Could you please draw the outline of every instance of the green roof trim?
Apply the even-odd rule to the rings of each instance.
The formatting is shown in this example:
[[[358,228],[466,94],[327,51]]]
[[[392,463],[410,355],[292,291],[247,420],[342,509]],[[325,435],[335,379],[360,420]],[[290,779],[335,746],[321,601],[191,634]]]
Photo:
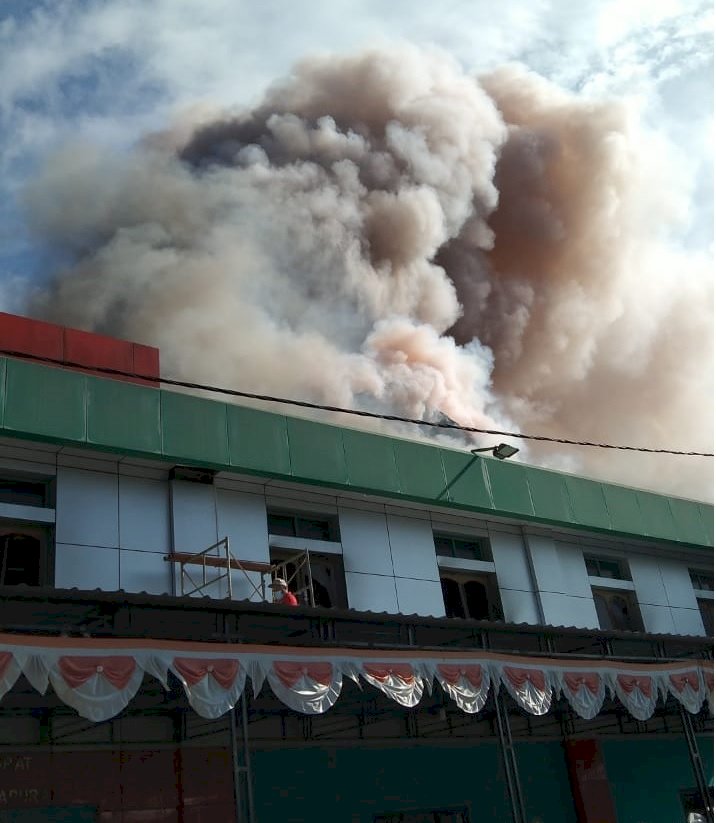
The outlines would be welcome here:
[[[634,538],[645,538],[698,547],[713,547],[713,506],[626,487],[422,443],[257,410],[179,392],[162,390],[7,358],[0,358],[0,435],[86,447],[147,458],[275,478],[564,527]]]

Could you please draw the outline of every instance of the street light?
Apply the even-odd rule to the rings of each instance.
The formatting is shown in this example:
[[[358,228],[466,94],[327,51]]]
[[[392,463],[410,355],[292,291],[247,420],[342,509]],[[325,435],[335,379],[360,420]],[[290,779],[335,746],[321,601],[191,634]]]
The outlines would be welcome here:
[[[518,453],[519,449],[509,444],[501,443],[497,445],[488,447],[471,449],[471,454],[476,454],[480,452],[492,452],[492,455],[497,458],[503,460],[511,457]]]

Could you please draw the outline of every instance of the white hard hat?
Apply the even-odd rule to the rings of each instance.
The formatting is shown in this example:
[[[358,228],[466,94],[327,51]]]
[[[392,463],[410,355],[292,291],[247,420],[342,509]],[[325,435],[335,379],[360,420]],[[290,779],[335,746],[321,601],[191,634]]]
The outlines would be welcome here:
[[[288,589],[288,584],[286,580],[282,578],[274,578],[270,584],[270,588],[275,589]]]

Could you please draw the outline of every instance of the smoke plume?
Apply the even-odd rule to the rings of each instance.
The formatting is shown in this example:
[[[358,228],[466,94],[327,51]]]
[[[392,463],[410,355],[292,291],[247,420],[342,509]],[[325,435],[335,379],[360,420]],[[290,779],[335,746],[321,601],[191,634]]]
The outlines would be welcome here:
[[[508,67],[474,79],[443,56],[405,49],[304,60],[253,109],[230,112],[195,110],[162,133],[146,136],[132,152],[120,156],[91,146],[71,145],[54,157],[27,193],[35,228],[69,263],[34,300],[31,311],[52,320],[161,346],[164,373],[245,390],[436,420],[446,416],[462,425],[507,428],[557,437],[703,450],[712,446],[711,279],[670,248],[666,234],[684,210],[658,147],[641,136],[624,105],[581,101],[520,68]],[[530,461],[702,498],[710,496],[712,466],[708,460],[667,457],[628,459],[612,451],[522,446]]]

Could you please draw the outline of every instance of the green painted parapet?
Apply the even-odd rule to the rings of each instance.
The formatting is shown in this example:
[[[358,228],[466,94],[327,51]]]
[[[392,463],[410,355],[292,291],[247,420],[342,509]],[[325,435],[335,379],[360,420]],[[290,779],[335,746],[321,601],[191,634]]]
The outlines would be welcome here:
[[[501,516],[604,533],[706,547],[713,547],[713,506],[574,476],[430,445],[257,410],[177,392],[145,387],[8,358],[0,358],[0,429],[3,435],[72,445],[166,461],[277,478]]]

